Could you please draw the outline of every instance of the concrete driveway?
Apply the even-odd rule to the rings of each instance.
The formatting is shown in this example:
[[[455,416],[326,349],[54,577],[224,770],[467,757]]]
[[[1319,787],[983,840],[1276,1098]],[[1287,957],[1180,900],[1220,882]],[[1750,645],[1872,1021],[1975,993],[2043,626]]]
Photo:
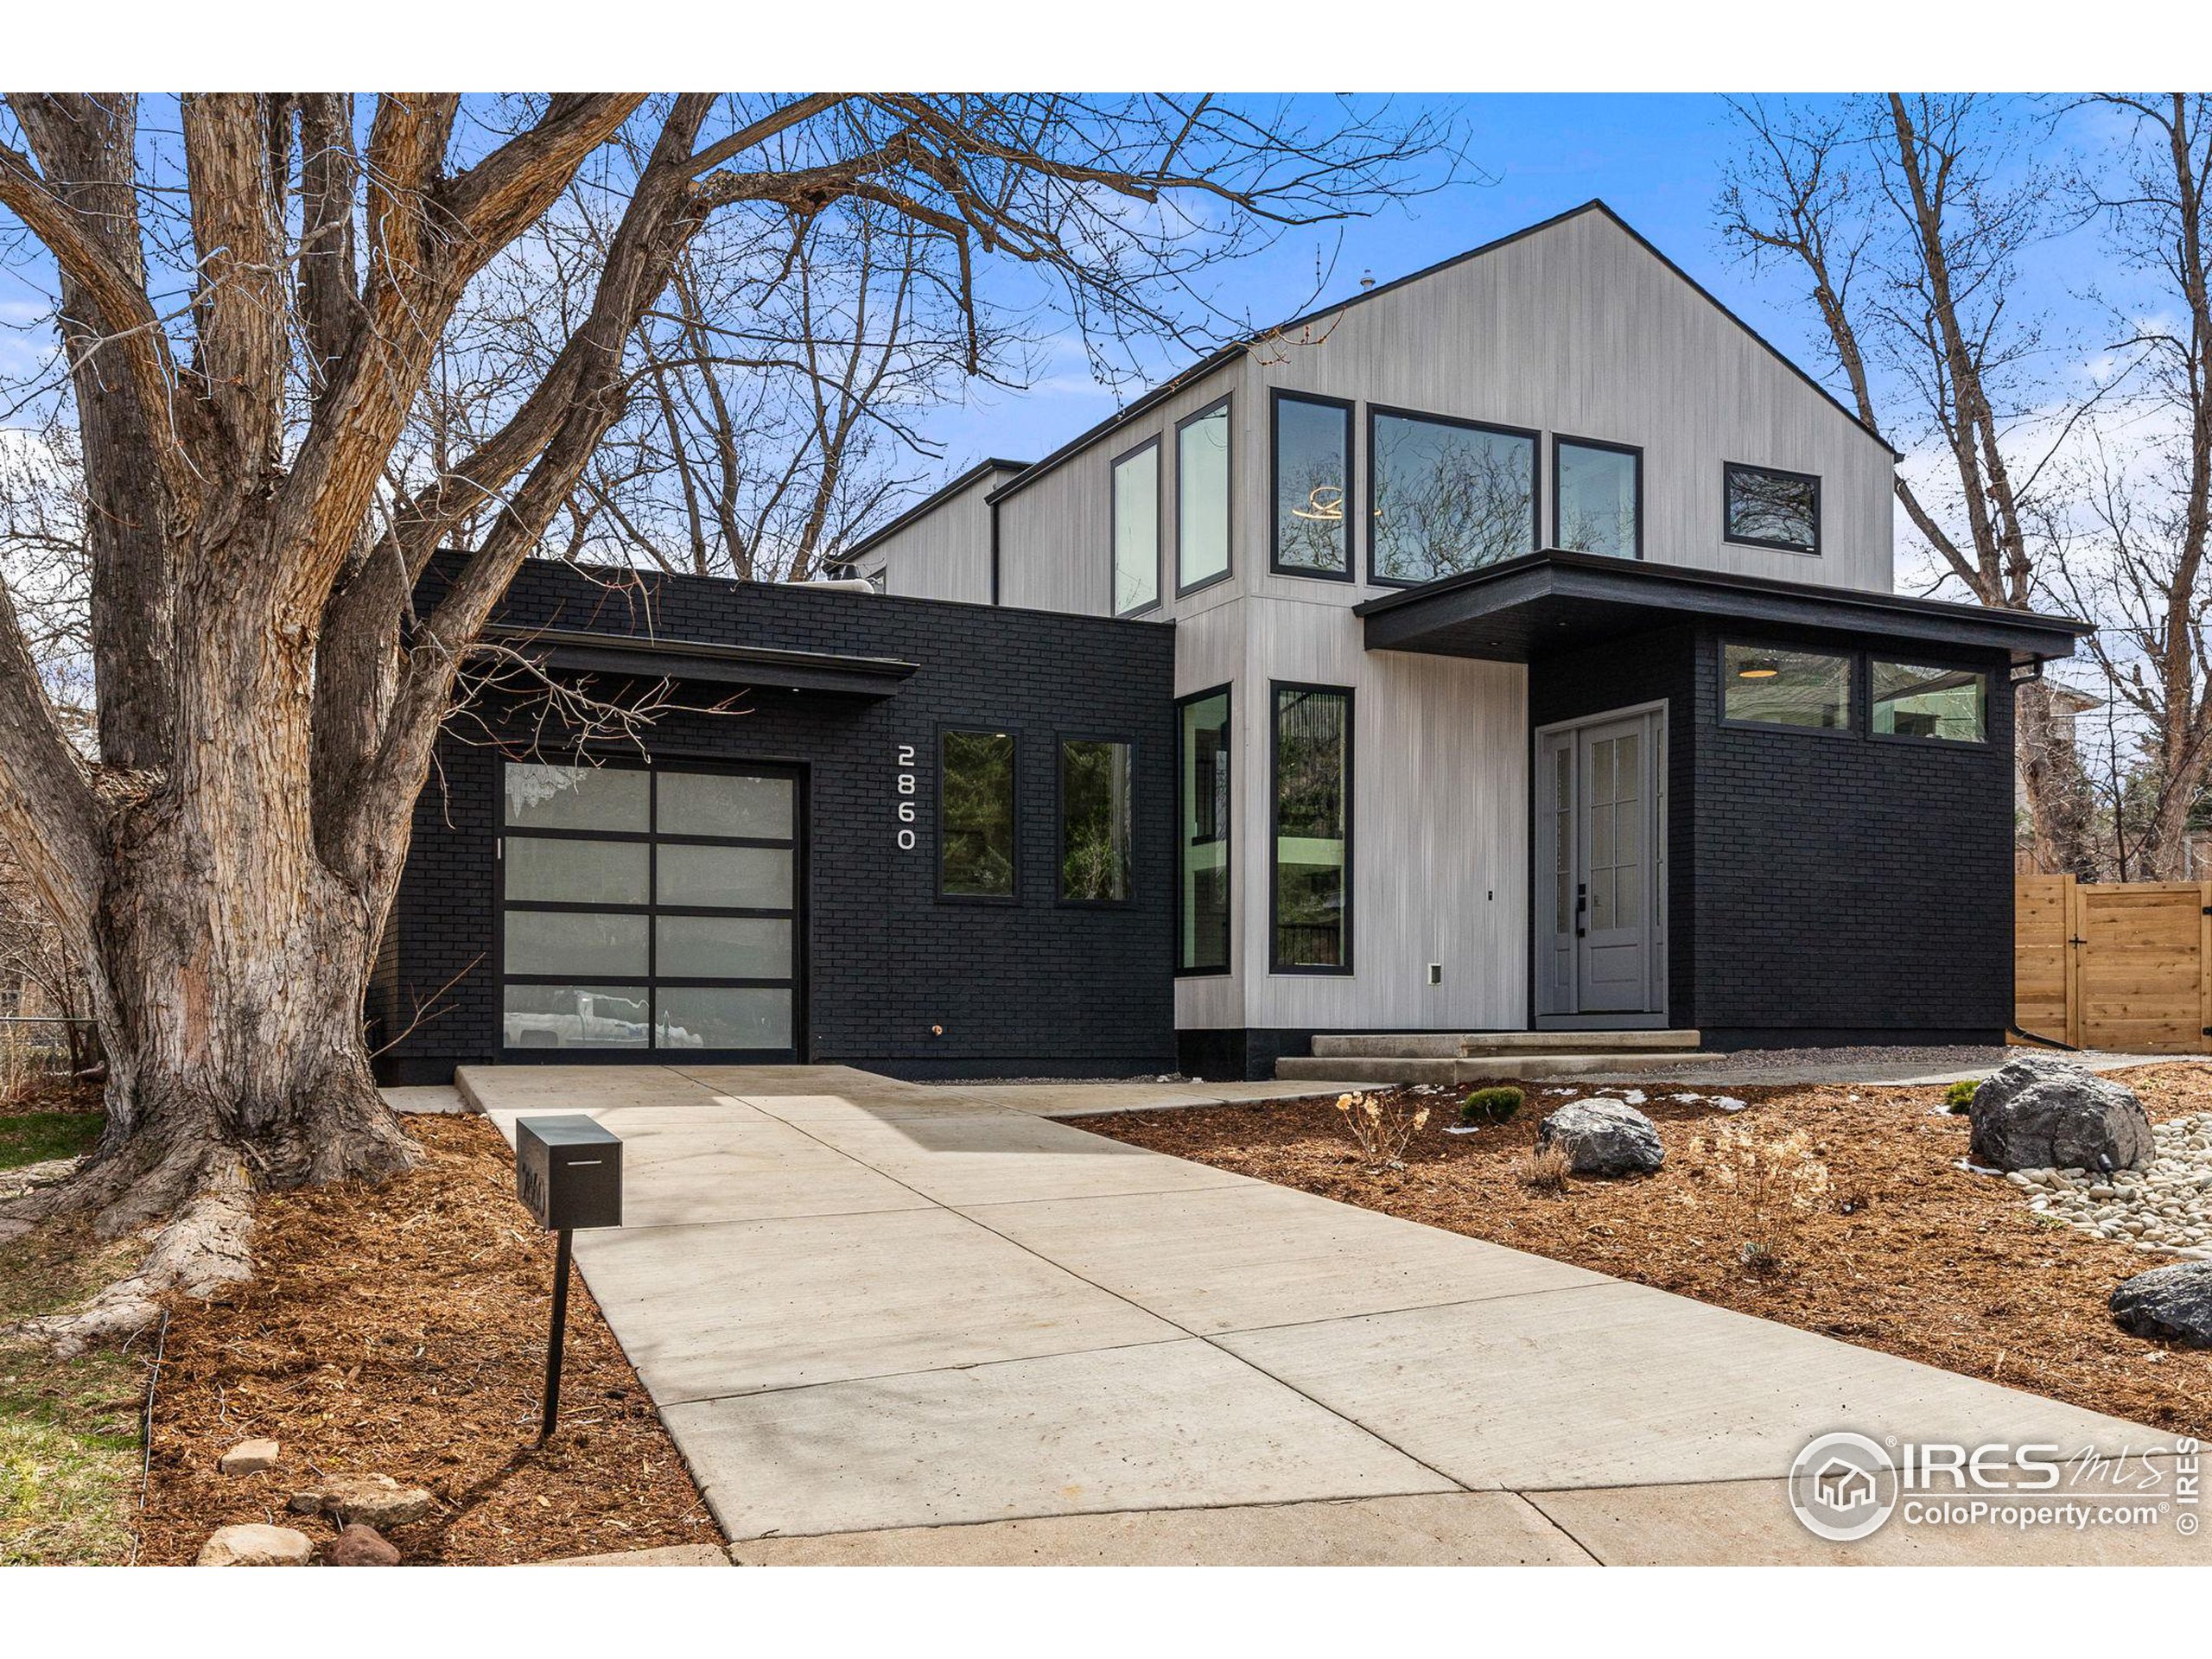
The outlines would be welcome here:
[[[626,1227],[576,1237],[576,1260],[743,1562],[1461,1562],[2212,1560],[2171,1524],[2069,1531],[1888,1527],[1862,1544],[1822,1544],[1790,1516],[1783,1478],[1807,1440],[1839,1427],[1909,1441],[2039,1442],[2139,1454],[2169,1440],[2154,1431],[1508,1249],[1087,1135],[1054,1115],[1286,1094],[1286,1085],[916,1086],[841,1067],[469,1068],[461,1087],[511,1137],[517,1116],[587,1111],[626,1140]]]

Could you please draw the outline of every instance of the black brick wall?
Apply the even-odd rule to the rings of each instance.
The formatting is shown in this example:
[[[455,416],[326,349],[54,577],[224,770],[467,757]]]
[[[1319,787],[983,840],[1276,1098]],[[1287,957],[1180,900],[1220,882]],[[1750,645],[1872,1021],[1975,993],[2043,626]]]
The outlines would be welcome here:
[[[1547,660],[1531,671],[1534,723],[1543,724],[1665,696],[1669,700],[1670,1024],[1700,1029],[1709,1047],[2001,1039],[2012,1007],[2012,707],[2002,655],[1910,649],[1913,660],[1981,667],[1991,672],[1988,744],[1978,747],[1893,741],[1867,736],[1864,673],[1855,691],[1858,731],[1835,734],[1720,725],[1720,630],[1703,623]],[[1764,629],[1743,637],[1890,652],[1878,641]]]
[[[663,714],[646,744],[658,756],[798,762],[807,770],[809,1012],[804,1056],[912,1075],[1123,1074],[1168,1069],[1174,1058],[1171,957],[1173,630],[1167,626],[684,577],[628,578],[611,587],[564,565],[531,564],[507,597],[499,620],[516,624],[906,659],[921,665],[894,697],[877,701],[766,688],[745,694],[738,715]],[[498,1059],[496,854],[499,756],[465,715],[440,747],[440,769],[424,794],[370,1014],[388,1037],[455,976],[437,1017],[420,1023],[378,1063],[391,1078],[443,1077],[454,1065]],[[947,723],[1014,731],[1018,740],[1017,905],[941,903],[934,882],[938,732]],[[1056,902],[1058,734],[1129,738],[1136,770],[1135,902],[1125,908],[1069,907]],[[912,744],[919,779],[917,849],[896,848],[898,750]],[[480,711],[492,728],[512,712],[495,698]]]

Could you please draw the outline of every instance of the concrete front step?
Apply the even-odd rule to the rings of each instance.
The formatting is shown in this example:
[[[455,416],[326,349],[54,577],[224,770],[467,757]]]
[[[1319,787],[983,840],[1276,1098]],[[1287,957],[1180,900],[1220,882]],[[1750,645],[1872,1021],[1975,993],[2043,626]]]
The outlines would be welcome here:
[[[1285,1057],[1278,1059],[1274,1070],[1279,1079],[1324,1078],[1372,1084],[1468,1084],[1510,1078],[1537,1079],[1597,1072],[1639,1071],[1688,1060],[1713,1058],[1696,1051],[1665,1050],[1648,1052],[1559,1053],[1537,1051],[1515,1054],[1458,1057],[1414,1056],[1349,1056]]]
[[[1315,1035],[1311,1044],[1315,1057],[1435,1058],[1536,1053],[1586,1053],[1655,1051],[1695,1051],[1701,1035],[1695,1029],[1493,1032],[1488,1033],[1364,1033]]]

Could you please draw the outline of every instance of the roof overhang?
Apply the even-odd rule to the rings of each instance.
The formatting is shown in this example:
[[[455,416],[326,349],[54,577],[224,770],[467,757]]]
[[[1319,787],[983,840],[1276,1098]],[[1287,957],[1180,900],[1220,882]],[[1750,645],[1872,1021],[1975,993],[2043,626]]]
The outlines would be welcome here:
[[[728,685],[762,687],[877,698],[893,696],[919,665],[903,660],[584,632],[493,626],[484,630],[486,640],[522,654],[547,670]]]
[[[1783,626],[1881,637],[1910,644],[2005,652],[2016,665],[2067,657],[2092,626],[2071,619],[1555,550],[1544,551],[1433,582],[1359,605],[1366,647],[1525,663],[1543,655],[1701,618],[1749,626]]]

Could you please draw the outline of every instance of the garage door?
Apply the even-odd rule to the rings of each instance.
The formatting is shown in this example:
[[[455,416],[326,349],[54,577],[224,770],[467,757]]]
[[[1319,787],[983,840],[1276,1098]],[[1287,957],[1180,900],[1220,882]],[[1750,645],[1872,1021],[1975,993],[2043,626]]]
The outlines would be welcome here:
[[[505,766],[501,849],[503,1046],[514,1053],[553,1050],[680,1055],[707,1060],[770,1060],[795,1058],[803,1015],[800,911],[803,856],[798,781],[793,772],[766,767],[718,770],[616,765],[583,767],[512,762]]]

